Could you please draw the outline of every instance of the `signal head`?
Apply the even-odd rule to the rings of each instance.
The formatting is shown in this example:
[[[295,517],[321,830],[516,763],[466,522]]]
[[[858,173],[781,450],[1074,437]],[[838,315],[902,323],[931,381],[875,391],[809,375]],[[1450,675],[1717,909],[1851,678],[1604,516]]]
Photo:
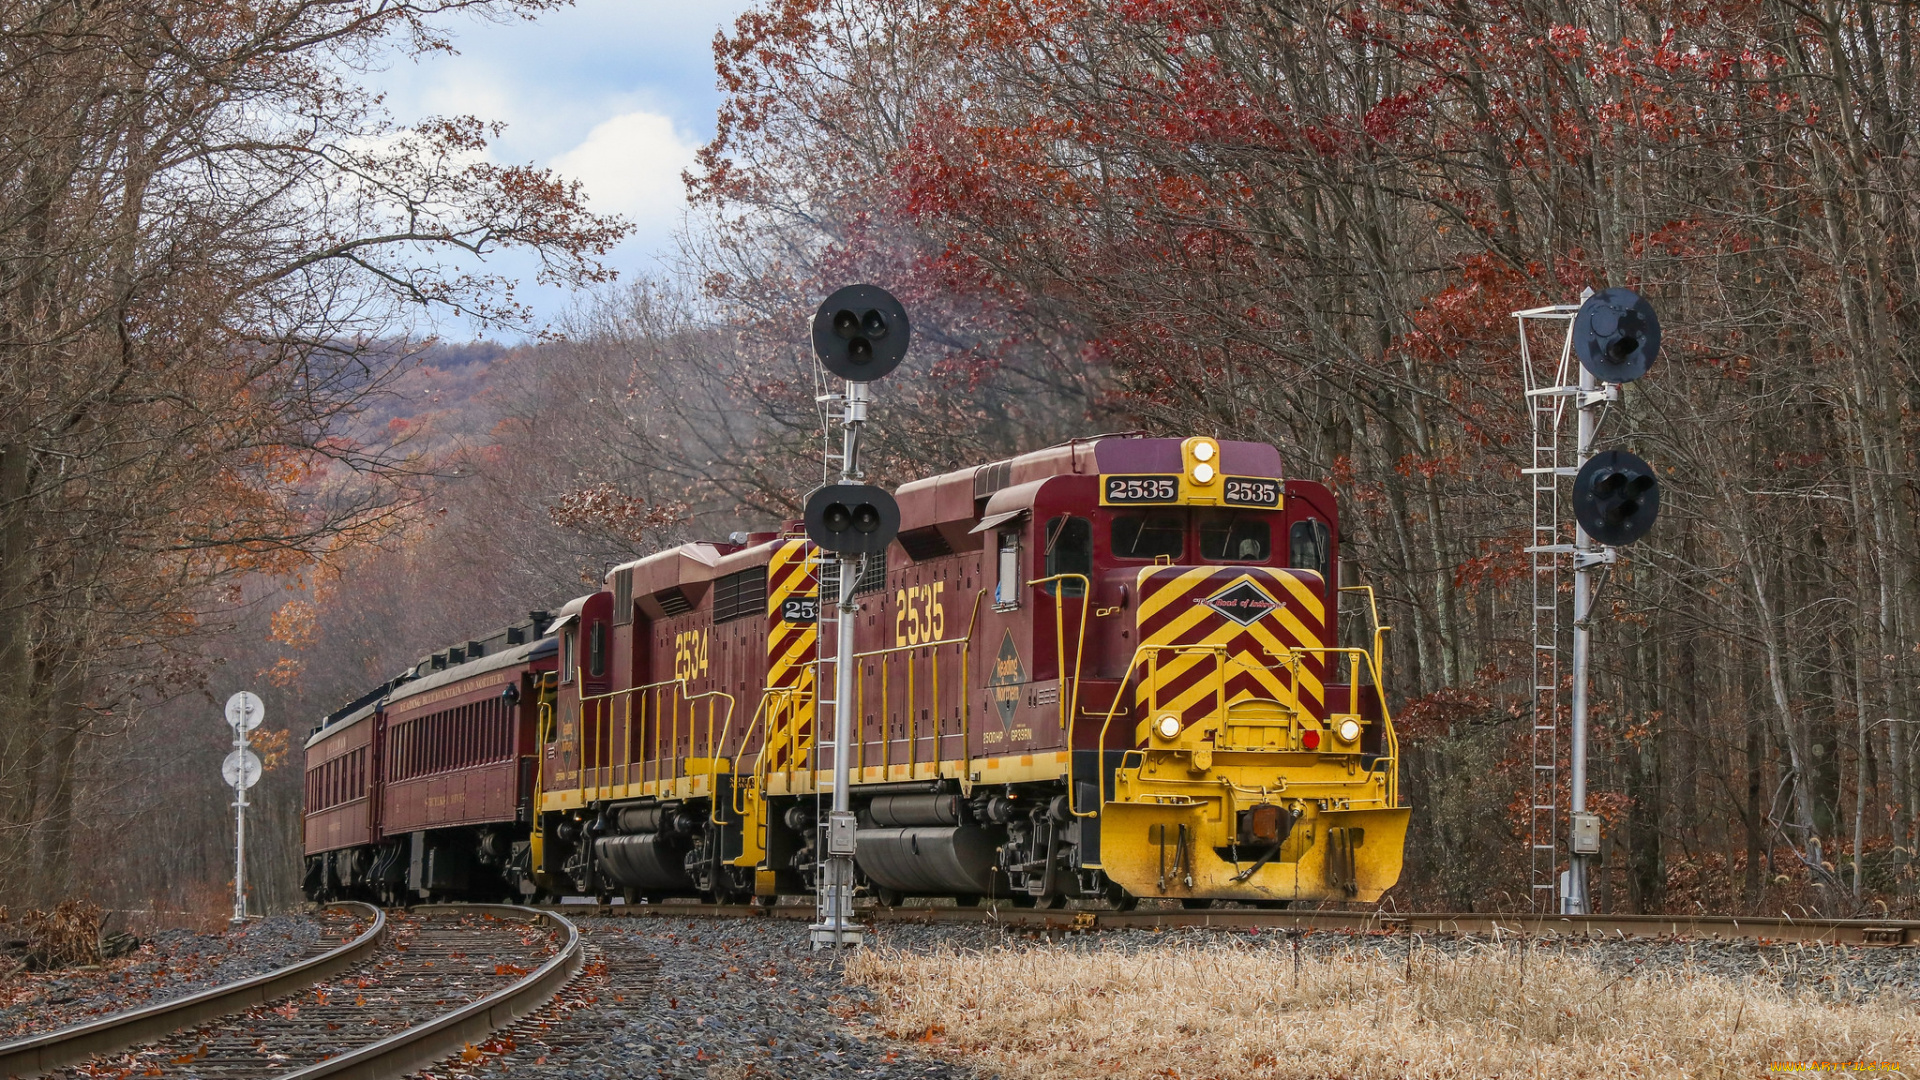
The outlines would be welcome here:
[[[884,552],[898,531],[900,516],[896,500],[883,489],[868,485],[835,484],[821,487],[809,495],[803,518],[809,538],[822,549],[840,554],[878,554]]]
[[[817,358],[832,373],[850,381],[870,382],[888,374],[904,359],[911,334],[908,316],[900,302],[883,288],[862,283],[837,290],[818,309],[812,323],[812,341]]]
[[[1648,533],[1657,518],[1659,509],[1659,487],[1657,478],[1644,460],[1628,452],[1615,450],[1598,453],[1579,470],[1573,486],[1573,506],[1576,519],[1587,535],[1603,544],[1615,546],[1633,543]]]
[[[1624,288],[1609,288],[1588,298],[1576,314],[1573,329],[1573,348],[1581,364],[1602,382],[1626,383],[1644,376],[1659,350],[1661,334],[1658,318],[1651,304],[1634,292]]]

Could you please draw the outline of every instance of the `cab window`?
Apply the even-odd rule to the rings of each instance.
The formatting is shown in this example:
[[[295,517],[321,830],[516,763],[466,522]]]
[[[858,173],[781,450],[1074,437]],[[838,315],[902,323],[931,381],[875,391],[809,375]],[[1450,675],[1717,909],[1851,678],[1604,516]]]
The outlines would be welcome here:
[[[606,647],[607,625],[603,622],[596,621],[591,624],[588,647],[588,674],[592,677],[600,677],[606,675]]]
[[[1122,559],[1149,560],[1164,557],[1177,561],[1183,556],[1186,530],[1185,516],[1182,512],[1159,511],[1146,513],[1117,514],[1111,519],[1110,542],[1113,556]]]
[[[1289,567],[1317,571],[1325,578],[1329,574],[1331,552],[1330,531],[1325,523],[1316,519],[1304,519],[1293,524],[1289,530]]]
[[[1245,512],[1219,511],[1202,515],[1198,529],[1201,558],[1205,561],[1243,563],[1265,563],[1271,556],[1271,525],[1264,515]]]
[[[999,532],[997,544],[997,574],[994,597],[996,610],[1010,610],[1019,607],[1022,585],[1020,573],[1020,534],[1015,529]]]
[[[1051,518],[1044,528],[1045,546],[1044,576],[1075,574],[1090,578],[1092,571],[1092,523],[1085,518],[1064,515]],[[1050,595],[1058,593],[1069,597],[1084,596],[1085,586],[1083,582],[1071,579],[1052,583],[1047,587]]]

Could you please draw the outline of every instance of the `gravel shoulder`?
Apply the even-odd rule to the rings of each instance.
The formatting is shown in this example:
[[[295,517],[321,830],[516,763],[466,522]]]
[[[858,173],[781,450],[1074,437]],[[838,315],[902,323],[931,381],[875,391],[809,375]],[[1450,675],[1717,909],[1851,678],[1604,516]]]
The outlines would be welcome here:
[[[939,1060],[936,1047],[897,1042],[879,1034],[870,993],[844,983],[836,955],[811,950],[806,922],[786,919],[640,918],[573,916],[588,947],[588,966],[551,1007],[531,1016],[461,1060],[445,1062],[430,1075],[522,1080],[656,1077],[677,1080],[806,1080],[831,1077],[883,1078],[888,1080],[986,1080],[964,1064]],[[985,940],[982,931],[967,928],[942,935],[958,944]],[[921,927],[885,927],[871,940],[890,941],[896,928],[917,941]]]
[[[104,1015],[149,1005],[271,971],[309,955],[321,936],[320,922],[302,915],[277,915],[251,921],[238,930],[209,934],[178,930],[162,931],[130,955],[93,968],[37,973],[18,973],[0,982],[0,1041],[9,1041],[96,1019]]]

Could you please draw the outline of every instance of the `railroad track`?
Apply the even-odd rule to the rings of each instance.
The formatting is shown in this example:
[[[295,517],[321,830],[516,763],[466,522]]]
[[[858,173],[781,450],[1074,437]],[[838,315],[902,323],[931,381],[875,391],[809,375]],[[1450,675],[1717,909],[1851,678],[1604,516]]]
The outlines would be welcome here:
[[[1041,909],[1000,904],[980,907],[867,907],[857,912],[860,919],[875,922],[982,923],[1050,931],[1138,928],[1209,927],[1441,934],[1452,933],[1593,939],[1680,937],[1706,939],[1820,943],[1855,946],[1920,946],[1920,922],[1900,920],[1757,918],[1726,916],[1604,915],[1572,916],[1501,913],[1414,913],[1224,909],[1134,911]],[[764,906],[667,903],[652,905],[572,906],[567,909],[601,915],[641,917],[761,917],[813,920],[816,910],[810,905]]]
[[[462,1049],[541,1006],[582,964],[579,934],[570,921],[555,913],[505,905],[439,905],[411,913],[384,913],[367,905],[333,905],[364,912],[364,929],[351,940],[322,954],[243,982],[0,1046],[0,1075],[88,1077],[103,1075],[180,1076],[286,1080],[392,1077],[415,1071]]]

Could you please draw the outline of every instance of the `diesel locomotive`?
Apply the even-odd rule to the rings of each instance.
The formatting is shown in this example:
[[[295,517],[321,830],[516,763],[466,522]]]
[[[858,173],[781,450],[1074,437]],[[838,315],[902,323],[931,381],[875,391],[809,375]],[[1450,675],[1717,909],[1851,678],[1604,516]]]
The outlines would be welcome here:
[[[1275,448],[1255,442],[1120,435],[1082,440],[908,483],[897,490],[899,534],[856,582],[853,700],[831,702],[835,570],[798,526],[678,546],[610,570],[601,589],[489,637],[446,649],[326,718],[307,741],[306,892],[315,899],[359,895],[392,903],[434,898],[680,896],[767,903],[814,889],[833,772],[830,719],[837,704],[854,710],[850,781],[860,888],[882,904],[931,895],[1052,906],[1079,898],[1128,907],[1142,897],[1263,904],[1375,900],[1399,877],[1408,811],[1399,798],[1397,744],[1382,682],[1382,634],[1370,587],[1340,584],[1338,507],[1327,486],[1286,476]]]

